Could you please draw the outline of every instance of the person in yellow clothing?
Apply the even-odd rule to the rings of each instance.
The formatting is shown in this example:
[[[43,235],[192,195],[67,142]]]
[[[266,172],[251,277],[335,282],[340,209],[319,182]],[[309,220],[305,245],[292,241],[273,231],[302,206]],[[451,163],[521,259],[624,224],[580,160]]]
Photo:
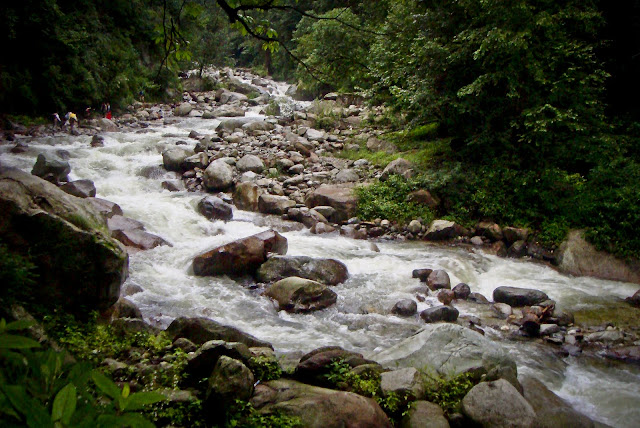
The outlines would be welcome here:
[[[69,129],[70,134],[72,132],[74,127],[78,122],[77,116],[76,114],[72,112],[68,112],[65,116],[65,126],[68,122],[70,128]]]

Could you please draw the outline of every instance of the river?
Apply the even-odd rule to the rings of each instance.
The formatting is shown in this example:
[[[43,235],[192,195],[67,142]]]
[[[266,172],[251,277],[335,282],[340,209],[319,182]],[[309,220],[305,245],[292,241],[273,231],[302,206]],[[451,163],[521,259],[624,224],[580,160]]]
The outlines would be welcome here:
[[[163,170],[161,152],[183,139],[192,148],[197,141],[186,137],[192,129],[204,134],[212,134],[219,121],[191,117],[179,119],[172,125],[153,124],[145,130],[104,134],[104,147],[91,148],[89,136],[65,136],[26,138],[30,150],[17,156],[8,152],[11,146],[0,146],[0,162],[30,172],[38,153],[65,150],[70,154],[71,179],[89,179],[95,182],[99,197],[118,203],[126,215],[144,223],[148,231],[167,239],[173,246],[162,246],[146,251],[133,252],[130,256],[130,274],[125,285],[139,285],[144,291],[129,297],[140,308],[146,320],[165,328],[177,316],[205,316],[241,329],[273,344],[278,353],[305,352],[324,345],[337,345],[369,355],[395,344],[420,328],[422,321],[417,317],[407,319],[388,315],[390,308],[400,299],[414,297],[419,283],[410,273],[417,268],[446,269],[454,285],[461,281],[490,298],[496,286],[511,286],[541,289],[566,310],[605,306],[636,292],[638,285],[561,275],[550,267],[532,262],[499,258],[474,250],[429,245],[421,242],[377,242],[380,252],[373,251],[367,241],[347,239],[336,234],[314,236],[306,230],[283,233],[289,244],[288,255],[337,258],[347,265],[351,278],[332,289],[338,294],[337,304],[328,309],[308,314],[279,313],[271,301],[254,290],[227,278],[195,277],[189,267],[194,256],[213,247],[265,230],[269,219],[260,214],[235,210],[232,222],[210,221],[196,212],[196,205],[203,195],[186,192],[170,192],[161,188],[162,180],[176,178],[175,174]],[[516,357],[519,372],[533,375],[588,416],[616,427],[636,427],[640,418],[640,371],[637,367],[595,358],[579,357],[558,358],[548,347],[525,342],[501,341],[498,332],[486,332]],[[419,303],[418,311],[435,305],[435,298]],[[474,314],[473,305],[460,305],[461,314]],[[255,109],[249,114],[257,120],[263,120]],[[148,179],[150,167],[154,172]]]

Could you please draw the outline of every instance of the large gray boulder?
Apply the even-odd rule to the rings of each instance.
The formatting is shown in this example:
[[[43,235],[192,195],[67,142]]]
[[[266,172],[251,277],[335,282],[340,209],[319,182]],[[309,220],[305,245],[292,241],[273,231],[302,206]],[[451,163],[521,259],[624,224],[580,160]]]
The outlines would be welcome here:
[[[198,202],[198,211],[210,220],[231,220],[233,216],[233,211],[231,206],[218,197],[212,196],[206,196]]]
[[[90,202],[67,194],[52,184],[34,175],[12,168],[0,167],[0,240],[13,252],[28,256],[37,268],[38,279],[32,290],[34,296],[44,302],[59,302],[76,310],[80,305],[90,309],[106,309],[118,300],[121,285],[126,277],[128,266],[128,256],[123,246],[111,237],[101,213]]]
[[[292,200],[285,196],[281,196],[266,194],[261,194],[258,199],[258,211],[265,214],[270,214],[281,215],[285,214],[288,210],[296,205],[296,202]]]
[[[345,281],[348,277],[348,271],[346,265],[338,260],[313,258],[305,256],[271,256],[265,263],[261,265],[257,272],[257,280],[264,282],[271,282],[292,276],[295,276],[312,280],[328,285],[336,285]]]
[[[204,172],[203,181],[206,188],[211,191],[223,191],[229,189],[233,184],[233,168],[228,164],[222,160],[216,160],[211,162]]]
[[[162,152],[163,164],[166,170],[170,171],[183,172],[183,163],[192,153],[188,150],[184,148],[178,147],[173,147],[166,150]]]
[[[242,129],[243,125],[252,122],[256,120],[255,118],[245,117],[240,118],[239,116],[235,118],[227,119],[221,121],[219,125],[216,127],[216,131],[219,132],[223,131],[232,132],[238,128]]]
[[[425,401],[417,401],[412,403],[411,407],[407,413],[402,419],[400,424],[400,428],[448,428],[450,427],[449,423],[445,417],[442,409],[437,405],[433,403]]]
[[[233,201],[238,209],[249,211],[258,211],[258,206],[259,198],[263,191],[257,184],[250,182],[241,182],[236,185],[233,194]]]
[[[448,376],[462,373],[471,370],[482,373],[502,373],[515,375],[516,369],[515,363],[498,344],[474,331],[456,324],[444,324],[428,324],[416,334],[381,352],[374,355],[372,359],[389,368],[407,367],[426,368],[444,376]]]
[[[327,220],[336,223],[346,222],[350,218],[354,216],[357,208],[357,198],[353,191],[353,187],[345,186],[327,185],[323,184],[312,192],[310,192],[305,200],[305,205],[310,208],[318,206],[329,206],[337,210]]]
[[[492,382],[482,382],[472,388],[462,400],[462,411],[469,419],[483,427],[502,428],[531,428],[535,427],[536,416],[535,412],[531,406],[511,383],[501,378]]]
[[[493,290],[493,301],[501,303],[505,303],[513,307],[532,306],[549,299],[549,297],[543,292],[539,290],[514,287],[501,286]]]
[[[398,158],[387,165],[380,176],[380,180],[384,181],[392,175],[399,175],[406,179],[412,178],[413,174],[413,165],[407,160],[402,158]]]
[[[85,179],[77,180],[65,183],[64,185],[60,186],[61,190],[65,191],[67,193],[77,197],[82,198],[95,197],[96,193],[96,188],[92,180]]]
[[[174,108],[174,115],[177,116],[187,116],[194,109],[193,105],[187,102],[185,102]]]
[[[430,225],[425,235],[425,240],[447,240],[452,239],[465,234],[464,228],[454,222],[446,220],[434,220]]]
[[[331,290],[325,285],[315,281],[298,277],[290,277],[278,281],[273,284],[265,291],[265,295],[272,298],[277,301],[279,305],[279,309],[294,313],[309,312],[324,309],[334,304],[337,300],[337,294]]]
[[[253,374],[241,361],[225,356],[221,356],[218,360],[214,369],[209,378],[208,387],[203,405],[204,410],[208,420],[214,422],[224,422],[227,411],[235,404],[236,400],[247,401],[252,396],[254,388],[254,378]]]
[[[392,426],[388,418],[379,406],[375,400],[353,393],[322,388],[309,385],[286,379],[280,379],[263,383],[256,386],[254,394],[250,401],[253,406],[261,413],[266,414],[281,412],[286,415],[300,417],[303,427],[314,428],[357,428],[361,427],[376,428],[388,428]]]
[[[536,415],[535,427],[542,428],[554,428],[558,427],[569,428],[590,428],[595,426],[591,419],[575,410],[572,406],[547,388],[541,381],[529,376],[525,376],[520,382],[523,389],[523,395],[535,411]]]
[[[31,173],[36,176],[55,184],[68,181],[68,175],[71,170],[71,168],[67,160],[61,158],[51,153],[46,154],[42,153],[38,155],[38,156]]]
[[[286,254],[288,246],[286,238],[275,231],[269,230],[215,248],[199,255],[193,259],[193,269],[196,276],[207,276],[229,274],[239,274],[254,273],[262,263],[266,262],[268,253]]]
[[[262,173],[265,167],[263,162],[258,156],[249,154],[244,156],[237,162],[236,166],[240,172],[251,171],[257,173]]]
[[[265,347],[272,348],[272,345],[249,334],[245,333],[234,327],[223,325],[212,319],[201,317],[178,317],[166,329],[167,335],[173,339],[183,338],[187,339],[196,344],[200,345],[213,340],[217,340],[227,342],[238,342],[250,347]]]
[[[111,120],[106,118],[99,118],[97,122],[98,125],[103,131],[108,132],[117,132],[119,129],[117,125]]]
[[[560,246],[556,255],[556,260],[559,268],[562,272],[577,276],[589,276],[604,279],[636,283],[640,283],[640,263],[638,260],[630,261],[625,261],[617,258],[610,254],[597,250],[589,243],[585,240],[583,231],[577,230],[570,231],[566,239]]]
[[[410,367],[381,373],[381,388],[384,396],[387,396],[391,393],[397,394],[400,397],[409,396],[411,401],[424,398],[425,390],[424,381],[421,374],[416,368]]]

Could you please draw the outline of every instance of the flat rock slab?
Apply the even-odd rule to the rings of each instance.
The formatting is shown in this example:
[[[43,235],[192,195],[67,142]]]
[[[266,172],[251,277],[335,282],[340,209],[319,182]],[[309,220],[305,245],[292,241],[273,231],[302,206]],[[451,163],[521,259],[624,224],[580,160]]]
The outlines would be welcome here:
[[[539,290],[514,287],[506,287],[502,286],[495,289],[493,293],[494,302],[505,303],[513,307],[532,306],[549,299],[548,295]]]
[[[531,406],[520,394],[514,386],[502,378],[493,382],[482,382],[472,388],[462,401],[462,412],[473,421],[483,427],[502,428],[533,428],[535,424],[536,413]]]
[[[196,344],[201,344],[213,340],[221,340],[227,342],[237,342],[242,343],[249,347],[267,347],[273,349],[272,345],[249,334],[245,333],[234,327],[223,325],[214,320],[208,318],[200,317],[186,318],[188,317],[178,317],[166,328],[166,333],[175,340],[178,338],[185,338]]]
[[[305,256],[271,256],[265,263],[261,265],[257,272],[257,280],[264,282],[270,282],[277,281],[284,278],[295,276],[320,282],[327,285],[336,285],[345,281],[348,277],[348,271],[346,265],[338,260],[313,258]]]

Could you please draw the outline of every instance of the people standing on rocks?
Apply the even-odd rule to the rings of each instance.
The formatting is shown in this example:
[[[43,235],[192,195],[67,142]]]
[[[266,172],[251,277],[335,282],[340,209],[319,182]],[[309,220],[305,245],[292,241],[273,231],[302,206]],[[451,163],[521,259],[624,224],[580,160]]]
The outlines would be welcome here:
[[[139,98],[140,102],[144,103],[145,99],[144,90],[140,90],[139,93]]]
[[[62,122],[60,117],[58,113],[56,112],[52,115],[53,117],[53,129],[54,133],[55,131],[58,127],[62,127]]]
[[[76,114],[72,112],[68,112],[65,116],[65,126],[68,122],[69,126],[69,132],[72,133],[73,131],[74,126],[78,123],[77,115]]]
[[[84,115],[85,120],[87,120],[91,118],[91,112],[92,108],[89,106],[87,107],[86,107]]]
[[[109,102],[105,102],[107,103],[103,103],[101,109],[103,114],[105,118],[110,120],[112,117],[111,111],[111,107]]]

